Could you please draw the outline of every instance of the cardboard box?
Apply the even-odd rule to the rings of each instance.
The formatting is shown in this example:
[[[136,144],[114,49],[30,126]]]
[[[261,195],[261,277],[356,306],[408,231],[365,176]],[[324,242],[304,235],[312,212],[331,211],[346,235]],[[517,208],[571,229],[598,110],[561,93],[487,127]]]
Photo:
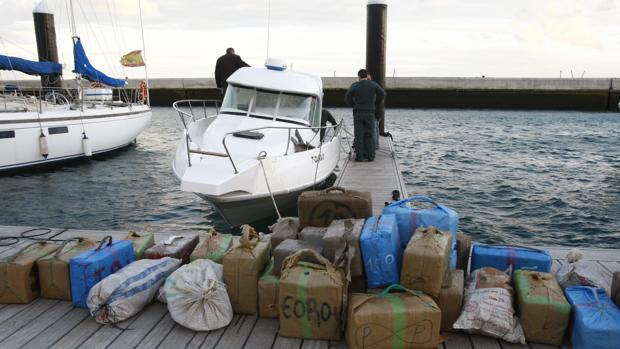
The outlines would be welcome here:
[[[335,219],[340,219],[353,218],[364,219],[372,215],[372,195],[368,192],[361,192],[338,187],[332,187],[321,191],[306,191],[301,194],[298,199],[298,213],[300,224],[300,229],[310,226],[317,227],[327,227]]]
[[[35,266],[36,261],[56,251],[60,246],[56,244],[42,241],[39,241],[28,244],[14,254],[0,261],[0,304],[7,303],[29,303],[38,297],[40,292],[38,278]]]
[[[452,330],[452,326],[460,316],[463,303],[464,291],[464,271],[459,269],[448,271],[438,297],[434,298],[441,311],[441,331]]]
[[[469,264],[469,260],[472,242],[472,238],[468,235],[458,231],[457,236],[457,246],[456,244],[457,252],[457,264],[456,268],[459,269],[464,270],[467,275],[468,268]]]
[[[389,293],[396,288],[400,288],[400,285],[392,285],[378,295],[364,294],[351,294],[348,305],[346,333],[346,342],[349,349],[433,348],[437,348],[441,342],[440,332],[441,320],[441,311],[432,298],[419,291],[407,290],[403,293]]]
[[[189,257],[191,262],[197,259],[209,259],[221,264],[224,255],[232,248],[233,235],[229,234],[221,234],[213,230],[206,234],[203,234],[204,238],[199,243]]]
[[[242,228],[242,235],[239,241],[239,245],[228,252],[223,259],[224,279],[234,313],[249,314],[258,314],[258,282],[259,276],[264,269],[270,257],[270,240],[267,238],[259,237],[258,233],[253,228],[246,224]]]
[[[620,307],[620,271],[618,272],[614,272],[612,281],[611,294],[611,298],[614,303],[619,307]]]
[[[564,295],[563,291],[553,274],[533,271],[515,270],[514,275],[514,283],[517,295],[517,305],[525,337],[528,342],[542,343],[561,347],[570,319],[571,307]]]
[[[65,241],[56,252],[40,259],[35,263],[37,263],[41,294],[42,298],[57,299],[71,301],[71,291],[69,263],[72,258],[90,249],[96,247],[96,243],[91,240],[79,237],[75,237]]]
[[[175,236],[169,237],[167,241],[161,242],[147,249],[144,254],[144,258],[153,259],[159,259],[165,257],[169,257],[182,260],[182,264],[186,264],[190,262],[190,257],[194,249],[198,245],[199,239],[198,234],[187,234],[185,235],[179,235],[177,239]]]
[[[429,228],[418,228],[405,249],[403,256],[403,261],[401,275],[401,284],[407,288],[420,290],[425,293],[434,297],[438,296],[441,290],[445,276],[449,265],[452,242],[452,234],[448,232],[443,232],[431,227]]]
[[[258,281],[258,313],[260,317],[271,318],[278,318],[279,314],[278,303],[278,289],[280,278],[272,274],[273,265],[274,263],[272,257],[270,260]]]
[[[345,289],[345,277],[343,271],[334,267],[332,263],[312,250],[307,249],[299,251],[287,259],[286,264],[282,272],[279,288],[280,335],[288,337],[329,340],[339,340],[341,336],[343,301]],[[304,255],[311,255],[314,259],[318,260],[320,264],[309,263],[300,261]]]
[[[278,219],[276,223],[268,227],[271,232],[271,244],[273,250],[283,241],[287,239],[297,239],[298,235],[299,227],[299,219],[296,217],[286,217]]]
[[[280,243],[273,251],[274,260],[273,275],[280,275],[284,260],[289,256],[303,249],[311,249],[315,251],[319,254],[322,254],[322,248],[320,243],[309,241],[295,240],[291,239],[287,239]],[[311,262],[319,262],[310,255],[305,255],[301,257],[302,261]]]
[[[154,237],[154,233],[143,233],[141,234],[134,231],[130,231],[125,238],[125,240],[132,240],[134,247],[134,259],[136,260],[143,259],[145,251],[149,248],[155,245]]]

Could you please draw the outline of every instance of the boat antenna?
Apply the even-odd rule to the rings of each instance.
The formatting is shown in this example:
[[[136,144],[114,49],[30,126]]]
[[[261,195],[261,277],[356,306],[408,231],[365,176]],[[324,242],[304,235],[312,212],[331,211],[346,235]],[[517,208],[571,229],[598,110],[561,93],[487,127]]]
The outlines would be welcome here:
[[[270,11],[271,5],[270,7],[271,0],[268,0],[268,9],[267,28],[267,41],[266,58],[269,58],[269,54],[270,38]]]
[[[145,82],[147,91],[147,95],[148,95],[149,87],[148,72],[147,65],[147,57],[146,53],[145,42],[143,26],[143,22],[141,4],[141,0],[138,0],[139,10],[140,23],[142,40],[142,47],[144,64],[145,74]],[[147,97],[146,100],[148,106],[150,106],[150,98]]]

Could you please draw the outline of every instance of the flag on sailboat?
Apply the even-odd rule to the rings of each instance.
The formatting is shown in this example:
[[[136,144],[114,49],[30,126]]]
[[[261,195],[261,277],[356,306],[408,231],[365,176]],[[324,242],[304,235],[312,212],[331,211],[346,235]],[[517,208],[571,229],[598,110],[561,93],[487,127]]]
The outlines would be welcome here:
[[[136,67],[143,66],[145,65],[144,61],[142,57],[141,50],[134,50],[122,56],[120,62],[123,66],[132,67]]]

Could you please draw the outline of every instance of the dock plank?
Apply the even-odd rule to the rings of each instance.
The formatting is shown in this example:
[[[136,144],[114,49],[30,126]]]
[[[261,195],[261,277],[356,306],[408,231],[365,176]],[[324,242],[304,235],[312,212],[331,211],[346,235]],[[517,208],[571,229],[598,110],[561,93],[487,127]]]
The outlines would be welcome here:
[[[94,321],[88,316],[69,332],[65,335],[52,346],[51,349],[67,349],[78,348],[92,335],[99,330],[102,326]]]
[[[163,318],[167,312],[167,306],[159,302],[153,302],[139,314],[136,315],[136,319],[131,326],[131,330],[123,331],[108,347],[108,349],[117,349],[132,348],[138,345],[143,339],[159,322]]]
[[[185,349],[196,349],[200,348],[203,343],[208,335],[210,333],[206,331],[202,331],[204,332],[196,332],[194,336],[190,342],[187,345]]]
[[[558,347],[545,344],[533,343],[529,343],[529,347],[532,349],[558,349]]]
[[[473,349],[472,342],[467,334],[460,332],[446,332],[442,334],[447,338],[444,344],[445,349]]]
[[[214,348],[219,342],[228,327],[224,327],[207,333],[206,338],[202,344],[200,348],[203,349],[210,349]],[[236,323],[242,316],[237,314],[236,313],[231,321],[231,324]]]
[[[496,339],[479,335],[470,335],[470,339],[473,347],[479,349],[501,349],[500,342]]]
[[[104,325],[89,338],[82,346],[93,349],[105,348],[113,342],[125,331],[121,329],[130,329],[132,324],[136,319],[135,315],[134,317],[128,319],[120,322],[114,325]],[[94,319],[90,318],[86,321],[96,322]]]
[[[275,349],[296,349],[294,348],[301,349],[302,339],[286,337],[283,337],[278,335],[275,342],[274,343],[272,348]]]
[[[148,349],[157,348],[160,343],[161,343],[176,324],[168,312],[166,315],[160,319],[160,320],[157,324],[139,344],[136,348]]]
[[[241,317],[240,316],[239,321],[231,322],[218,343],[215,348],[221,349],[234,348],[242,348],[247,340],[248,336],[252,331],[257,320],[257,315],[245,315]]]
[[[34,302],[32,302],[28,304],[9,304],[5,305],[1,310],[0,308],[0,329],[2,329],[3,323],[4,322],[11,318],[15,316],[22,311],[29,307],[33,305]]]
[[[0,342],[30,323],[38,317],[42,315],[45,311],[53,307],[53,306],[60,301],[54,300],[38,299],[33,302],[33,304],[9,319],[3,323],[0,328]]]
[[[302,343],[301,349],[328,349],[329,347],[329,341],[321,340],[314,340],[304,339]]]
[[[19,348],[49,327],[60,319],[72,309],[71,303],[67,302],[58,302],[47,310],[42,313],[24,326],[0,342],[0,347],[8,349],[11,348]]]
[[[89,316],[88,310],[77,308],[73,308],[73,309],[52,325],[32,339],[31,341],[27,343],[27,348],[32,349],[41,349],[48,348],[59,340],[68,333],[82,321]]]
[[[279,320],[274,318],[259,318],[256,323],[246,343],[244,348],[249,349],[256,349],[260,348],[271,347],[275,340],[279,326]]]
[[[172,349],[185,348],[188,343],[192,340],[196,332],[180,325],[176,324],[163,341],[159,344],[158,349]]]
[[[530,349],[530,345],[526,344],[515,343],[511,343],[500,340],[499,343],[502,349]]]

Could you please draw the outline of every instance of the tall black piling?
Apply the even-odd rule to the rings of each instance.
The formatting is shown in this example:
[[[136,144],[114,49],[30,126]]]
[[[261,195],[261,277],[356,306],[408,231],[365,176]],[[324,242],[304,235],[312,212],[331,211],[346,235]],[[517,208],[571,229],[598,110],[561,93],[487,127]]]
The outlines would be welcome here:
[[[367,4],[367,21],[366,44],[366,68],[372,76],[373,80],[385,89],[386,61],[387,25],[387,0],[369,0]],[[385,133],[384,127],[385,113],[385,103],[383,102],[376,107],[376,117],[380,119],[379,128],[381,134]]]
[[[41,1],[33,11],[34,23],[39,61],[45,61],[58,63],[58,55],[55,28],[53,13],[45,6],[45,1]],[[50,75],[41,75],[41,83],[43,88],[57,88],[61,87],[61,81],[60,76],[56,74]]]

